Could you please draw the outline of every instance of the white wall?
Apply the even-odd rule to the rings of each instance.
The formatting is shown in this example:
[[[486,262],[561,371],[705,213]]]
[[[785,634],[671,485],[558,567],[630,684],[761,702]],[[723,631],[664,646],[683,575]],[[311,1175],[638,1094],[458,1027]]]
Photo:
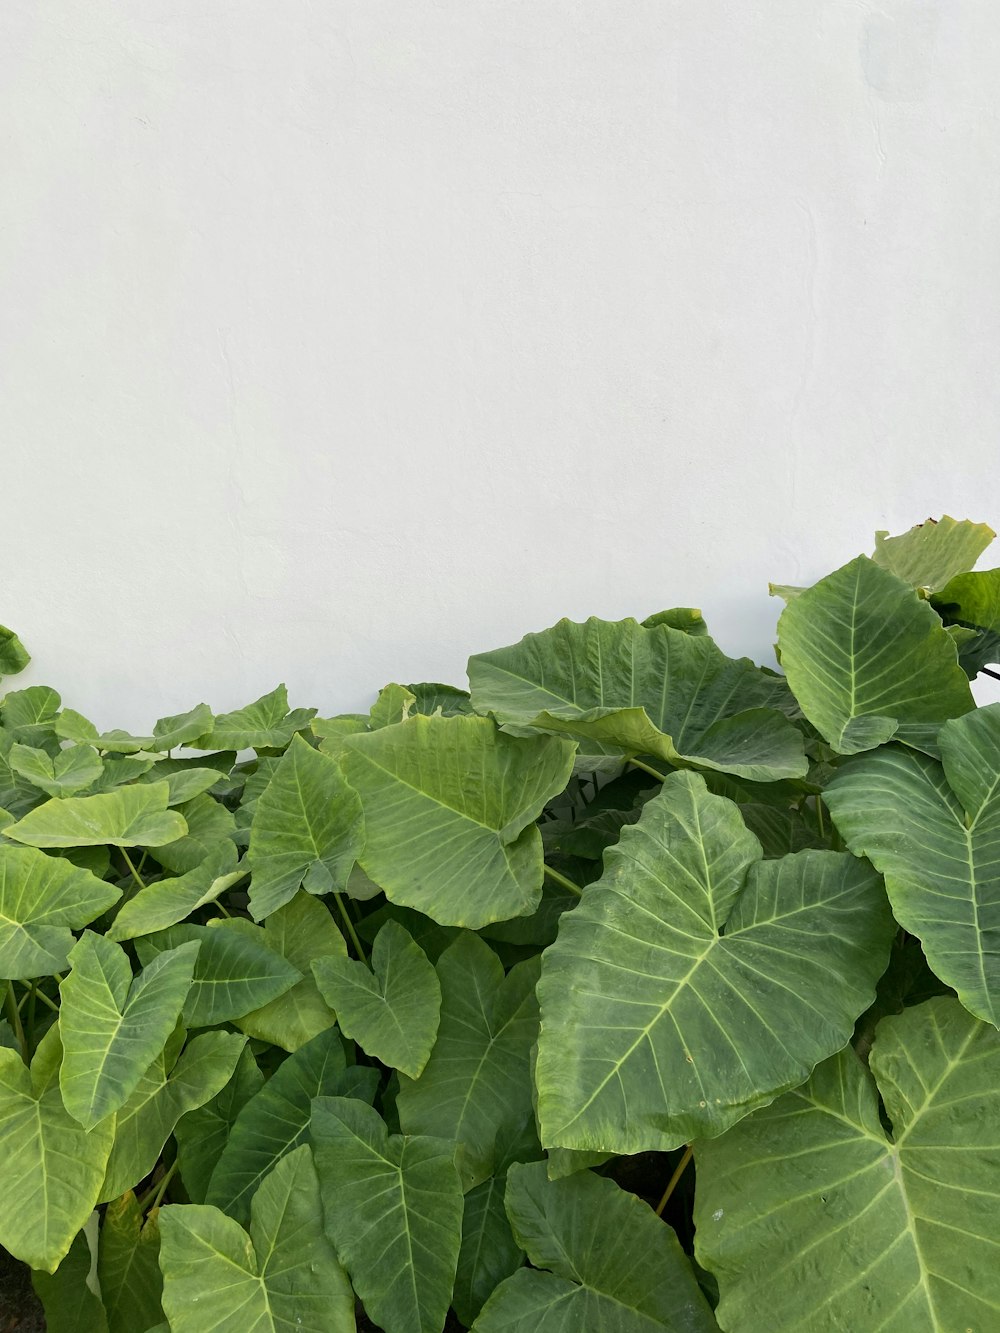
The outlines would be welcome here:
[[[359,706],[385,679],[462,678],[466,656],[569,616],[642,614],[676,603],[702,605],[724,647],[768,659],[777,606],[766,597],[767,580],[807,581],[869,547],[874,527],[900,529],[941,511],[1000,524],[997,439],[1000,422],[1000,13],[995,0],[696,0],[4,0],[0,10],[0,273],[3,569],[0,619],[18,630],[37,660],[21,680],[48,681],[101,724],[141,726],[200,699],[232,708],[286,678],[295,701],[333,712]]]

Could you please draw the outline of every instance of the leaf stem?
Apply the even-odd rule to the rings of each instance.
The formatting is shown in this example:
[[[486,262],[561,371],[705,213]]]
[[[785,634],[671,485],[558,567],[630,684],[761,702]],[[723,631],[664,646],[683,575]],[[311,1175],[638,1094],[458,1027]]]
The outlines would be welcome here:
[[[826,836],[822,797],[817,795],[815,799],[817,822],[819,835],[823,840]]]
[[[15,993],[13,981],[8,981],[5,1002],[5,1007],[9,1021],[21,1051],[22,1059],[27,1059],[27,1049],[25,1037]]]
[[[120,849],[124,859],[130,871],[140,890],[146,889],[146,885],[140,876],[126,849],[123,847]]]
[[[555,883],[559,885],[577,897],[582,897],[582,889],[567,877],[556,870],[548,864],[544,864],[544,873]]]
[[[693,1145],[688,1144],[671,1177],[656,1209],[656,1214],[661,1217],[667,1203],[671,1197],[677,1184],[684,1173],[693,1155]]]
[[[337,902],[338,907],[347,929],[348,934],[361,961],[367,964],[368,960],[357,934],[352,920],[345,904],[341,893],[335,892],[334,896]]]
[[[58,1012],[59,1006],[48,996],[40,989],[36,985],[34,992],[35,998],[40,1000],[54,1012]]]
[[[633,758],[628,760],[631,765],[646,772],[661,782],[666,780],[667,775],[659,771],[650,765],[638,759]]]
[[[145,1212],[148,1200],[150,1209],[158,1207],[164,1195],[178,1168],[178,1161],[176,1160],[167,1168],[158,1184],[145,1195],[140,1203],[140,1209]]]

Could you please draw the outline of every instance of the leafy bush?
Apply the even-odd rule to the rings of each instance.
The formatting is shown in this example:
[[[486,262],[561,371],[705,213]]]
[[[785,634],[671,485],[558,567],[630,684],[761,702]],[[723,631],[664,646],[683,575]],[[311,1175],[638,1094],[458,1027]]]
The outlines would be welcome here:
[[[289,1329],[479,1330],[858,1330],[997,1330],[1000,1312],[1000,704],[976,708],[969,683],[1000,646],[1000,570],[969,573],[993,532],[947,518],[888,539],[808,589],[781,588],[780,674],[722,654],[697,611],[677,607],[639,622],[566,622],[469,661],[471,693],[438,684],[387,685],[369,714],[327,718],[289,706],[284,688],[219,717],[203,704],[140,735],[100,731],[44,685],[8,692],[0,708],[0,975],[7,981],[0,1053],[0,1244],[30,1267],[52,1331],[212,1333]],[[0,667],[12,674],[28,662],[16,635],[0,630]]]

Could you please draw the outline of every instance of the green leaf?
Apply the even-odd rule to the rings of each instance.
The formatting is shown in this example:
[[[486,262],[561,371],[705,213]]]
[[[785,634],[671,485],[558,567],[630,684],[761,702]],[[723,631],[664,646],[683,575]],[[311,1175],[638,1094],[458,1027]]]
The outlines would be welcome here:
[[[92,746],[76,745],[59,751],[53,758],[43,750],[15,743],[7,756],[11,769],[51,796],[68,796],[89,786],[99,778],[103,770],[103,762]]]
[[[417,1079],[425,1067],[437,1035],[442,995],[435,968],[403,927],[390,920],[380,930],[372,950],[372,969],[346,956],[327,955],[313,961],[312,968],[320,993],[336,1013],[342,1032],[359,1043],[367,1054]]]
[[[939,520],[929,519],[926,523],[917,525],[900,536],[892,537],[885,531],[876,532],[873,561],[914,587],[936,592],[956,576],[970,570],[997,534],[987,525],[955,520],[945,515]]]
[[[193,742],[210,731],[213,725],[213,716],[210,707],[204,703],[200,703],[188,712],[159,719],[153,726],[153,749],[162,752],[170,751],[181,745]]]
[[[311,969],[313,961],[332,956],[346,956],[347,946],[325,905],[301,891],[293,900],[267,918],[262,928],[238,919],[215,923],[218,930],[238,932],[248,938],[259,938],[297,970],[302,979],[274,1000],[240,1016],[237,1024],[251,1036],[293,1052],[334,1023],[336,1017],[320,993]]]
[[[184,804],[178,814],[170,813],[183,825],[178,835],[169,842],[163,837],[155,844],[150,844],[152,853],[165,868],[178,875],[183,875],[196,868],[217,849],[220,843],[229,839],[235,829],[235,819],[230,811],[208,794],[202,794]],[[153,783],[149,788],[167,787],[166,783]]]
[[[90,1233],[96,1234],[98,1218],[96,1213],[91,1215],[86,1227],[77,1234],[67,1255],[54,1273],[36,1272],[32,1274],[33,1286],[44,1308],[46,1333],[108,1333],[108,1323],[94,1274],[94,1257],[91,1250]]]
[[[478,1331],[600,1329],[602,1333],[653,1333],[656,1329],[680,1333],[711,1333],[716,1323],[672,1229],[664,1225],[645,1203],[618,1187],[612,1180],[584,1172],[554,1182],[547,1179],[544,1162],[512,1166],[508,1175],[506,1206],[516,1239],[526,1251],[535,1270],[522,1269],[501,1284],[484,1307],[475,1326]]]
[[[121,896],[119,890],[61,858],[52,857],[32,848],[0,844],[0,978],[23,979],[48,975],[65,969],[74,940],[72,930],[82,928],[114,904]]]
[[[103,760],[103,771],[89,789],[88,794],[93,795],[108,792],[127,783],[131,783],[144,775],[152,769],[156,761],[153,755],[133,754],[121,756],[105,756]]]
[[[13,631],[4,626],[0,625],[0,676],[17,674],[25,668],[31,660],[30,656],[18,637]]]
[[[192,976],[199,946],[191,943],[159,956],[134,980],[127,955],[120,946],[86,930],[69,954],[71,971],[62,983],[59,1028],[64,1051],[59,1080],[63,1101],[69,1114],[88,1130],[125,1105],[138,1085],[143,1074],[163,1048],[177,1022]]]
[[[431,716],[439,712],[445,717],[472,713],[471,697],[467,691],[450,685],[434,682],[421,682],[403,687],[414,697],[413,712]]]
[[[933,607],[947,619],[976,627],[980,631],[993,634],[1000,630],[1000,568],[984,571],[961,574],[952,579],[932,600]]]
[[[807,767],[800,734],[778,710],[789,706],[784,681],[763,672],[747,659],[728,659],[711,639],[661,625],[648,629],[631,619],[611,623],[593,617],[581,625],[564,619],[547,631],[526,636],[518,645],[471,657],[468,668],[475,709],[493,714],[503,724],[565,733],[580,738],[584,752],[656,756],[671,764],[700,766],[735,773],[759,781],[804,775]]]
[[[807,718],[838,753],[851,754],[876,747],[893,737],[919,743],[928,728],[975,708],[967,679],[957,661],[956,648],[931,606],[901,579],[861,555],[787,604],[779,622],[779,647],[788,682]]]
[[[538,1007],[534,991],[540,966],[537,956],[517,965],[505,978],[501,962],[484,941],[466,932],[443,952],[436,967],[442,995],[439,1035],[424,1072],[416,1082],[403,1076],[397,1104],[402,1129],[408,1134],[423,1134],[456,1141],[463,1147],[459,1162],[467,1189],[494,1173],[496,1138],[523,1120],[531,1101],[530,1050],[538,1035]]]
[[[558,939],[547,951],[538,990],[542,1015],[536,1078],[543,1145],[623,1153],[672,1149],[693,1139],[716,1135],[806,1077],[814,1066],[849,1041],[856,1018],[872,1003],[878,978],[886,966],[894,927],[878,875],[848,855],[814,850],[764,862],[758,840],[745,828],[735,803],[709,793],[700,775],[673,774],[605,858],[605,876],[587,889],[580,905],[562,918]]]
[[[720,1325],[746,1333],[798,1333],[802,1330],[926,1330],[940,1333],[995,1328],[1000,1299],[1000,1155],[1000,1037],[995,1029],[972,1018],[953,998],[939,997],[880,1023],[871,1056],[872,1079],[850,1047],[820,1066],[808,1083],[697,1151],[696,1253],[720,1281]],[[893,1130],[889,1139],[879,1119],[879,1092]]]
[[[708,627],[699,608],[675,607],[646,617],[641,623],[644,628],[655,628],[660,625],[665,625],[673,629],[680,630],[688,634],[700,637],[709,635]]]
[[[231,1077],[245,1044],[244,1036],[222,1032],[211,1032],[196,1036],[183,1050],[186,1033],[182,1027],[178,1027],[141,1078],[136,1089],[117,1115],[115,1144],[110,1156],[99,1202],[105,1202],[116,1198],[145,1178],[153,1169],[180,1116],[200,1106],[218,1093]]]
[[[943,725],[940,736],[943,763],[893,747],[857,758],[839,772],[823,795],[839,832],[856,856],[866,856],[885,876],[886,887],[897,921],[920,940],[932,969],[958,993],[963,1004],[979,1017],[1000,1027],[1000,704],[994,704]]]
[[[316,713],[316,709],[297,709],[290,712],[288,708],[287,690],[282,683],[273,691],[241,709],[217,716],[210,731],[188,743],[194,748],[206,750],[284,749],[296,733],[306,729]]]
[[[16,741],[29,746],[54,749],[59,745],[55,733],[55,722],[61,708],[61,698],[55,690],[47,686],[32,686],[21,690],[8,693],[3,699],[0,709],[4,729]]]
[[[201,1205],[172,1205],[161,1209],[161,1267],[164,1279],[162,1303],[173,1333],[283,1333],[293,1329],[308,1333],[354,1333],[354,1295],[323,1231],[319,1188],[309,1148],[304,1145],[277,1164],[253,1198],[250,1236],[234,1221],[212,1207]]]
[[[10,753],[16,743],[10,734],[0,727],[0,806],[13,816],[19,818],[41,802],[43,798],[40,789],[12,769],[9,760]]]
[[[280,1159],[306,1140],[313,1098],[342,1092],[342,1079],[347,1068],[342,1041],[334,1029],[323,1032],[286,1059],[263,1087],[245,1102],[235,1119],[229,1137],[212,1172],[204,1200],[243,1223],[249,1218],[250,1203],[259,1185]]]
[[[260,931],[255,937],[219,928],[224,922],[201,926],[190,923],[182,923],[136,941],[136,951],[146,967],[165,952],[198,943],[199,950],[191,982],[183,1005],[183,1021],[188,1028],[200,1028],[238,1019],[287,991],[301,979],[302,973],[275,951],[269,948]]]
[[[311,1128],[315,1159],[324,1196],[336,1204],[326,1210],[326,1228],[372,1321],[394,1333],[440,1333],[451,1299],[461,1241],[463,1203],[461,1183],[453,1161],[454,1145],[443,1140],[421,1136],[390,1136],[381,1118],[369,1107],[353,1099],[321,1097],[314,1101]]]
[[[129,1190],[120,1198],[110,1203],[105,1211],[100,1237],[98,1269],[102,1299],[107,1315],[109,1333],[146,1333],[164,1319],[161,1305],[162,1279],[158,1262],[160,1240],[158,1210],[153,1210],[144,1223],[142,1212],[133,1193]]]
[[[301,736],[294,737],[264,792],[258,799],[251,827],[248,860],[252,872],[250,905],[253,914],[258,921],[289,901],[305,881],[308,890],[319,876],[320,892],[343,888],[364,842],[362,805],[355,791],[348,785],[336,761],[314,749]]]
[[[90,846],[102,844],[123,847],[154,846],[171,838],[183,836],[187,827],[181,815],[167,809],[169,790],[166,782],[124,787],[99,795],[48,800],[5,831],[5,837],[36,847],[49,848]]]
[[[117,729],[101,734],[94,724],[75,710],[67,708],[62,710],[55,723],[56,736],[78,744],[90,745],[102,751],[126,755],[155,748],[153,736],[135,736],[125,731]]]
[[[420,910],[441,924],[476,927],[533,911],[541,897],[543,867],[541,838],[534,823],[548,799],[563,789],[570,777],[575,746],[546,736],[522,739],[500,733],[488,719],[473,717],[417,717],[398,725],[348,739],[342,761],[350,784],[359,792],[364,810],[367,840],[360,864],[392,901]]]
[[[153,764],[141,780],[145,782],[166,781],[169,789],[168,805],[172,807],[190,802],[196,797],[216,786],[220,777],[219,771],[212,767],[201,767],[186,765],[180,768],[174,765],[185,762],[166,759]]]
[[[54,1273],[96,1205],[114,1135],[113,1120],[97,1124],[88,1134],[66,1111],[60,1094],[58,1076],[61,1053],[58,1027],[52,1026],[39,1045],[29,1071],[15,1052],[0,1047],[0,1141],[4,1146],[4,1173],[0,1201],[0,1244],[31,1267]]]
[[[210,1179],[228,1142],[232,1128],[242,1108],[264,1085],[263,1077],[249,1047],[244,1048],[234,1073],[223,1089],[201,1107],[187,1113],[179,1120],[174,1132],[181,1175],[186,1190],[192,1202],[205,1203]]]
[[[369,728],[373,730],[407,720],[414,708],[416,698],[407,687],[392,682],[381,689],[378,697],[369,714]]]
[[[471,1326],[494,1289],[522,1265],[525,1254],[514,1238],[504,1206],[504,1196],[507,1178],[505,1174],[487,1179],[465,1195],[462,1237],[452,1303],[454,1310],[464,1325]]]
[[[227,840],[219,845],[202,863],[183,876],[163,879],[148,886],[123,905],[107,932],[108,939],[121,941],[160,931],[184,920],[199,908],[213,901],[244,877],[246,871],[236,868],[237,854],[234,844]]]

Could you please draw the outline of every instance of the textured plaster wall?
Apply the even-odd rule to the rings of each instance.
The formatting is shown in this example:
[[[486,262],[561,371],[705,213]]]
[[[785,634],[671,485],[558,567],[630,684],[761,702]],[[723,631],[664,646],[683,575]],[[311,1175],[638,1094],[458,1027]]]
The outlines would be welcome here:
[[[294,700],[331,712],[359,706],[385,679],[462,678],[466,653],[506,643],[561,616],[645,614],[673,603],[701,604],[724,647],[769,659],[776,608],[766,581],[807,581],[868,546],[874,527],[897,529],[941,511],[998,523],[1000,411],[1000,11],[995,0],[765,0],[354,0],[5,0],[0,10],[0,388],[3,563],[0,620],[18,629],[37,659],[24,680],[49,681],[100,723],[138,726],[201,700],[231,708],[286,678]]]

